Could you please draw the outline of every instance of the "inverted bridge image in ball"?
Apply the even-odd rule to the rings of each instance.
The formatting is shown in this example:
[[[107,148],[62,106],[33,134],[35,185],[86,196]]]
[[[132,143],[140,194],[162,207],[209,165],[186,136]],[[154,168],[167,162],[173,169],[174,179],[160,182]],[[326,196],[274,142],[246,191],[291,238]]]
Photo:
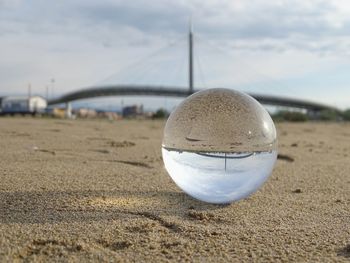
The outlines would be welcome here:
[[[207,89],[193,94],[183,101],[170,115],[165,126],[162,147],[162,152],[165,168],[175,183],[185,192],[195,198],[205,202],[221,204],[230,203],[244,198],[258,190],[267,179],[272,171],[277,158],[277,138],[275,126],[269,114],[263,106],[247,94],[229,89]]]

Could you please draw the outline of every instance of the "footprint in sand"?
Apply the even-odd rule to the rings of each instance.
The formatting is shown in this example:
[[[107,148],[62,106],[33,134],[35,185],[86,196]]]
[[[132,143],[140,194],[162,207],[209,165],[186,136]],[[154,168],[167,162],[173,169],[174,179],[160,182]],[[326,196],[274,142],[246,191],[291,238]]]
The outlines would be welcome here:
[[[294,162],[294,158],[288,155],[280,154],[279,153],[277,159],[282,160],[289,162]]]
[[[92,149],[88,151],[96,152],[104,154],[108,154],[111,152],[109,150],[99,149]]]
[[[148,168],[149,169],[153,168],[153,167],[145,163],[141,162],[132,161],[128,161],[116,160],[116,162],[126,164],[135,166],[140,167]]]
[[[339,251],[338,256],[342,256],[348,258],[350,258],[350,244],[349,244],[343,248]]]
[[[135,146],[135,143],[130,141],[124,141],[120,142],[116,141],[110,141],[108,144],[113,147],[120,148],[130,147]]]
[[[63,241],[51,240],[33,240],[30,245],[29,245],[22,250],[19,254],[19,255],[22,259],[23,257],[27,258],[34,255],[39,255],[43,254],[43,255],[58,253],[62,253],[62,249],[63,250],[73,253],[78,253],[80,252],[84,249],[81,245],[73,243],[69,244],[69,243]]]
[[[99,240],[97,243],[110,250],[115,251],[126,249],[133,245],[130,241],[113,241]]]

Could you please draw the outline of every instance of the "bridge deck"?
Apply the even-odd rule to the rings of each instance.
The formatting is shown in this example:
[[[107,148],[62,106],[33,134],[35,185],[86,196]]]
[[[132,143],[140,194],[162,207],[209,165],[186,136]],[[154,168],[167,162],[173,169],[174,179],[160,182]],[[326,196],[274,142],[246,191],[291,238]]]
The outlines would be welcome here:
[[[57,104],[70,102],[82,99],[107,96],[156,96],[179,97],[186,97],[192,94],[187,88],[173,87],[151,86],[120,85],[112,85],[114,86],[93,87],[72,92],[55,99],[48,101],[49,106]],[[268,105],[292,107],[304,109],[312,111],[332,110],[339,111],[334,107],[305,100],[282,97],[253,94],[249,94],[261,103]],[[193,93],[199,91],[194,89]]]

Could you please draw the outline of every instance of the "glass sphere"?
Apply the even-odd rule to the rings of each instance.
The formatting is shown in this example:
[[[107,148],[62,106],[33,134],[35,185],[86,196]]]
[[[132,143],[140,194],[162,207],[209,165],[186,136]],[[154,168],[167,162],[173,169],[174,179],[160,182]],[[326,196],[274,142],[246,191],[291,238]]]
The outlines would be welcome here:
[[[277,158],[277,140],[275,126],[269,114],[255,99],[248,95],[234,90],[221,89],[209,89],[197,92],[186,99],[172,112],[166,123],[162,145],[162,153],[165,167],[172,179],[184,192],[197,199],[211,203],[230,203],[246,197],[257,190],[267,179],[271,173]]]

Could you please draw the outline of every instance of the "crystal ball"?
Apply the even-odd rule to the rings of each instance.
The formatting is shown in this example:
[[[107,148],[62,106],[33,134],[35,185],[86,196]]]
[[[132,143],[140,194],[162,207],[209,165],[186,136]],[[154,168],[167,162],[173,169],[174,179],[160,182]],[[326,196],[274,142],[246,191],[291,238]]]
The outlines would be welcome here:
[[[261,104],[247,94],[233,90],[217,88],[204,90],[194,93],[182,102],[171,114],[166,123],[162,145],[162,154],[165,167],[171,178],[184,192],[197,199],[210,203],[222,204],[229,203],[242,199],[257,191],[267,179],[271,173],[277,158],[277,138],[275,126],[269,114]]]

